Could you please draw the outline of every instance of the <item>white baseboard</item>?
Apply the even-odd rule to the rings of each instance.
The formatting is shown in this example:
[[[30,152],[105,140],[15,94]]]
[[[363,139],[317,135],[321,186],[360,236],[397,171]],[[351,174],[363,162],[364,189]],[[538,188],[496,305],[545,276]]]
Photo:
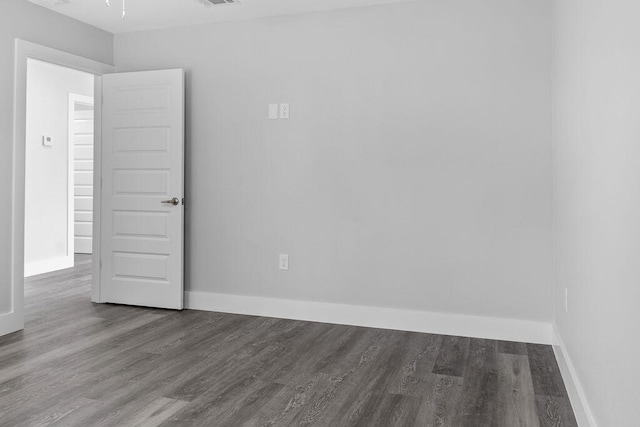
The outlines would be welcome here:
[[[24,328],[23,324],[17,313],[13,312],[8,313],[0,314],[0,336],[6,335],[15,332]]]
[[[582,427],[599,427],[589,406],[585,393],[570,357],[569,356],[563,341],[555,323],[553,325],[553,348],[559,368],[561,372],[570,401],[579,426]]]
[[[74,266],[74,255],[31,262],[25,262],[24,271],[24,277],[29,277],[54,271],[70,268]]]
[[[410,310],[306,301],[200,292],[185,292],[185,307],[191,309],[260,316],[379,328],[472,337],[546,344],[552,344],[552,323],[514,319],[475,316]]]

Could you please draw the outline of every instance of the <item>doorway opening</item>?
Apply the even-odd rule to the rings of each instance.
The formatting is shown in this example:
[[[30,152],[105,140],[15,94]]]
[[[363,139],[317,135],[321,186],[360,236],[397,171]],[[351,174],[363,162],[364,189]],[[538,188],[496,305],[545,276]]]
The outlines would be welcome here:
[[[35,59],[27,58],[25,149],[24,276],[29,277],[73,267],[76,253],[91,254],[93,214],[94,92],[94,74]]]
[[[25,228],[26,152],[27,146],[26,129],[28,60],[33,59],[88,73],[94,76],[94,97],[101,93],[103,74],[115,72],[113,66],[66,52],[16,38],[14,45],[15,62],[13,110],[14,114],[12,155],[13,159],[11,201],[11,254],[10,281],[8,290],[3,289],[0,302],[0,336],[24,329],[25,235]],[[94,247],[91,265],[92,272],[91,301],[99,301],[99,284],[98,280],[99,252],[99,233],[93,233]],[[94,228],[100,224],[100,187],[94,183],[94,198],[96,206],[94,210]],[[100,169],[101,135],[99,131],[94,136],[96,171]],[[96,129],[100,129],[100,105],[99,101],[95,106]],[[48,215],[49,210],[46,206],[39,214],[44,216]],[[67,234],[73,227],[67,225],[66,230]],[[71,253],[67,248],[67,254]]]
[[[36,225],[53,217],[53,203],[66,205],[66,224],[41,228],[41,233],[36,235],[36,244],[47,235],[56,234],[55,247],[67,249],[60,256],[68,258],[74,255],[76,215],[69,198],[73,193],[75,206],[75,167],[68,144],[69,126],[67,120],[66,175],[66,195],[54,197],[48,192],[39,197],[30,197],[26,169],[38,172],[36,181],[53,180],[46,171],[56,157],[49,152],[35,151],[45,158],[43,170],[27,161],[27,122],[28,64],[37,61],[46,65],[83,72],[94,78],[93,95],[101,101],[94,103],[94,136],[93,160],[95,164],[93,178],[92,255],[85,255],[90,274],[91,302],[110,302],[182,309],[184,296],[183,267],[183,253],[184,181],[184,71],[180,69],[113,74],[115,70],[113,66],[22,40],[15,39],[15,55],[13,164],[11,202],[11,263],[9,296],[0,305],[0,336],[24,329],[25,261],[32,227],[26,223],[29,216],[37,216]],[[163,294],[171,304],[118,301],[103,295],[102,278],[133,279],[144,285],[151,281],[165,286]],[[126,255],[104,268],[101,255],[107,245],[101,243],[102,235],[112,238],[117,234],[122,235],[120,240],[137,239],[138,243],[149,237],[153,245],[137,246],[135,251],[109,246],[107,260],[114,261],[116,252]],[[122,207],[111,202],[124,195],[150,203],[150,209],[143,206]],[[38,149],[55,147],[57,139],[40,131]],[[102,135],[108,135],[110,149],[105,161],[102,155]],[[141,294],[155,296],[158,290],[156,286],[152,291],[134,290],[127,295]],[[139,212],[152,215],[155,222],[140,221]],[[105,175],[105,192],[111,196],[107,203],[103,203],[102,179]],[[164,229],[157,229],[164,224],[157,220],[163,215],[167,219]],[[113,221],[115,210],[126,214]],[[113,134],[119,132],[118,145],[113,143]],[[69,111],[69,93],[79,93],[68,91],[65,111]],[[110,84],[105,96],[105,81]],[[103,114],[103,103],[109,113]],[[128,230],[135,225],[134,233]],[[147,227],[143,230],[136,223]]]

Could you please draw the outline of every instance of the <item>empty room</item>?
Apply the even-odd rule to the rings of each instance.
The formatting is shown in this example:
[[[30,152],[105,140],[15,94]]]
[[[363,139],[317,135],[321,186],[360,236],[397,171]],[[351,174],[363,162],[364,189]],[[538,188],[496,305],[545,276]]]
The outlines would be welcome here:
[[[1,0],[0,5],[0,183],[7,209],[0,213],[0,426],[505,426],[635,427],[639,425],[640,285],[640,3],[629,0]]]

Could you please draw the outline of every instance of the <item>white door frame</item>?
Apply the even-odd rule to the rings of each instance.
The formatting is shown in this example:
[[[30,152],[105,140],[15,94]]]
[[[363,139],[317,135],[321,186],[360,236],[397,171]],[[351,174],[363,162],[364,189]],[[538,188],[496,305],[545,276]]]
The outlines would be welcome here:
[[[94,99],[99,100],[101,95],[101,75],[116,71],[113,66],[16,38],[15,48],[14,101],[13,158],[12,191],[11,197],[12,215],[12,227],[11,242],[12,246],[11,291],[11,312],[0,316],[0,336],[24,328],[24,270],[25,176],[26,112],[27,69],[27,59],[31,58],[90,73],[95,75]],[[100,302],[99,291],[99,254],[99,239],[93,239],[93,270],[92,301]],[[101,130],[100,125],[100,102],[96,102],[94,110],[95,117],[94,132],[94,168],[100,167]],[[100,174],[94,174],[94,190],[99,193],[94,195],[94,236],[99,237],[100,187]]]
[[[89,105],[94,109],[94,101],[95,97],[90,97],[75,93],[69,93],[68,98],[68,114],[67,118],[68,126],[68,134],[67,138],[69,150],[68,151],[68,243],[68,251],[72,258],[75,254],[75,164],[74,126],[75,120],[75,104]],[[95,162],[93,173],[95,174]]]

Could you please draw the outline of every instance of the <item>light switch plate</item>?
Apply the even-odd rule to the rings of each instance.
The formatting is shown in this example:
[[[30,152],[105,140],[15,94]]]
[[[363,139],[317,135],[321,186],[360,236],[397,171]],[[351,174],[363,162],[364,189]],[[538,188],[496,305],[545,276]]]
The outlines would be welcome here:
[[[286,254],[280,254],[279,257],[279,269],[281,270],[288,271],[289,269],[289,262],[288,255]]]
[[[289,119],[290,115],[290,107],[289,103],[281,103],[280,106],[280,119]]]
[[[273,120],[278,119],[278,104],[269,104],[269,111],[268,115],[269,119]]]
[[[42,145],[45,146],[53,146],[53,141],[51,136],[43,136],[42,139]]]

